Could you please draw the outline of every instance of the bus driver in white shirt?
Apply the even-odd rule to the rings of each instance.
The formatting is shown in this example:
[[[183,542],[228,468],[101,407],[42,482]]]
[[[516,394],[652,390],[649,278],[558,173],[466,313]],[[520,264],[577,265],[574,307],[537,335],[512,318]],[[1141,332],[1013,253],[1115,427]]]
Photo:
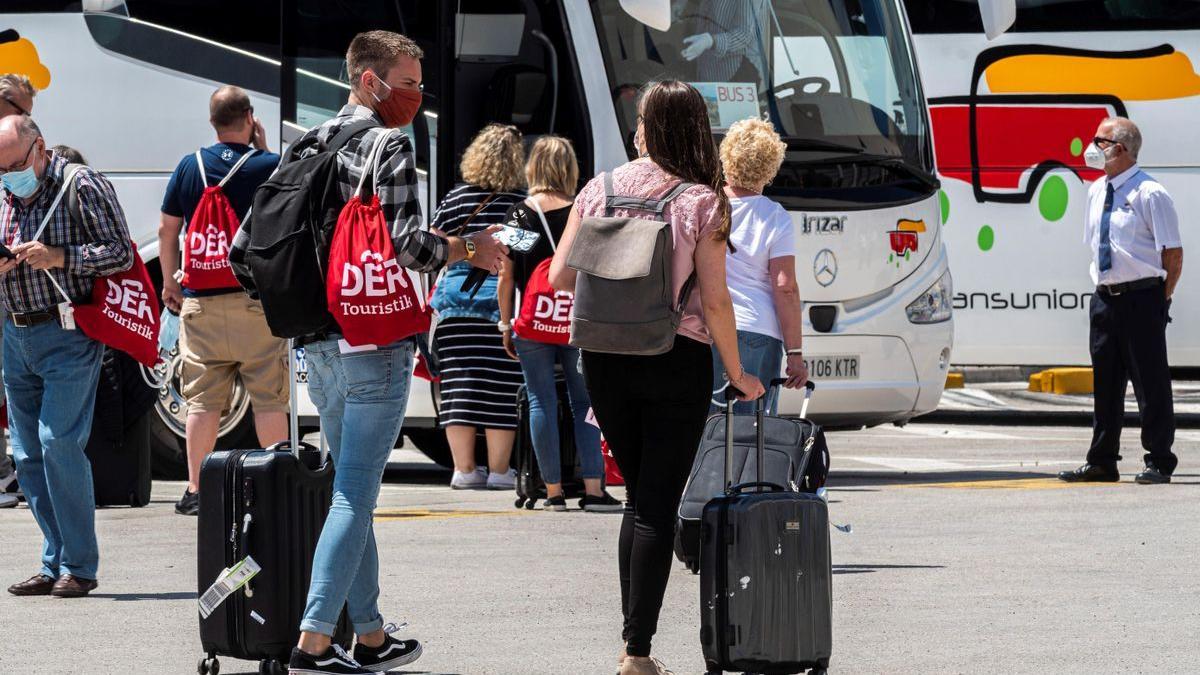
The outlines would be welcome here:
[[[1172,390],[1165,337],[1171,299],[1181,274],[1183,255],[1178,218],[1168,191],[1136,164],[1143,139],[1136,125],[1128,119],[1117,117],[1103,120],[1085,156],[1088,166],[1104,170],[1106,177],[1094,182],[1089,191],[1084,233],[1092,255],[1091,274],[1097,288],[1090,307],[1090,346],[1095,382],[1094,434],[1085,464],[1076,470],[1059,473],[1060,479],[1070,482],[1118,482],[1118,464],[1127,380],[1132,379],[1141,413],[1145,468],[1134,480],[1141,484],[1167,484],[1179,461],[1171,449],[1175,430]]]

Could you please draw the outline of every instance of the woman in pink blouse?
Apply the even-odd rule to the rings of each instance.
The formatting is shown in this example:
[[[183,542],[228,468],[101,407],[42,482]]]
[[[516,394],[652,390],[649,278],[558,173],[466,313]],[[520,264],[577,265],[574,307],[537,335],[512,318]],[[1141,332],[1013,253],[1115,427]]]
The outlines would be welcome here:
[[[703,431],[711,396],[712,372],[711,344],[717,349],[730,382],[750,401],[764,394],[762,383],[740,366],[733,308],[726,284],[725,257],[730,225],[728,201],[722,190],[721,171],[705,102],[696,89],[679,81],[667,81],[654,84],[642,98],[637,136],[642,157],[611,171],[615,194],[644,198],[662,198],[682,181],[696,184],[668,203],[663,216],[671,225],[674,248],[672,275],[674,297],[678,297],[687,278],[696,271],[699,292],[690,294],[671,352],[653,356],[582,352],[583,368],[595,415],[626,481],[627,498],[618,546],[626,650],[621,657],[621,675],[663,675],[670,672],[649,655],[670,571],[676,511]],[[583,218],[605,214],[603,175],[591,180],[578,195],[551,268],[551,280],[559,289],[574,290],[576,272],[565,265]],[[630,215],[629,211],[617,208],[610,215]]]

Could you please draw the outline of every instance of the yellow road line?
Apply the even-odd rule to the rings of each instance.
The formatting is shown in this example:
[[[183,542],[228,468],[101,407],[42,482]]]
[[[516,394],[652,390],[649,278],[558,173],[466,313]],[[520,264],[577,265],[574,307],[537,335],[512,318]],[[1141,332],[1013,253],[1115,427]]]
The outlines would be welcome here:
[[[376,521],[397,520],[432,519],[459,518],[516,515],[526,511],[515,509],[504,511],[442,509],[379,509],[374,513]]]
[[[1041,490],[1086,487],[1110,487],[1122,485],[1119,483],[1068,483],[1052,477],[1039,478],[965,481],[945,482],[909,483],[894,485],[900,488],[937,488],[960,489],[1000,489]]]

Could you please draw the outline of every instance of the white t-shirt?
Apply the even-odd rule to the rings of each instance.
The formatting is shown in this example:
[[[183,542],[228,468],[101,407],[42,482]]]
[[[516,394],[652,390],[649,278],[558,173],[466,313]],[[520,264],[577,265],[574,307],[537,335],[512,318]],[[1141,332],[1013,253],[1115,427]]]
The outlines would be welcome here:
[[[732,226],[730,239],[737,251],[727,255],[727,280],[734,307],[738,330],[760,333],[783,340],[774,305],[773,286],[768,267],[769,259],[795,255],[795,241],[791,216],[778,204],[764,195],[730,199]]]

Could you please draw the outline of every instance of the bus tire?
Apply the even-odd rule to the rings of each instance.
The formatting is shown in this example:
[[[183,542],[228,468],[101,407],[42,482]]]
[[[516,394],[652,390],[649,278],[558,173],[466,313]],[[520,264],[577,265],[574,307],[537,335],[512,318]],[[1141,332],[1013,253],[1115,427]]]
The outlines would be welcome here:
[[[149,439],[152,464],[152,472],[155,479],[164,480],[188,480],[188,469],[185,438],[174,431],[154,409],[147,413],[150,429]],[[255,448],[259,446],[251,412],[247,411],[233,428],[218,438],[216,449]]]

